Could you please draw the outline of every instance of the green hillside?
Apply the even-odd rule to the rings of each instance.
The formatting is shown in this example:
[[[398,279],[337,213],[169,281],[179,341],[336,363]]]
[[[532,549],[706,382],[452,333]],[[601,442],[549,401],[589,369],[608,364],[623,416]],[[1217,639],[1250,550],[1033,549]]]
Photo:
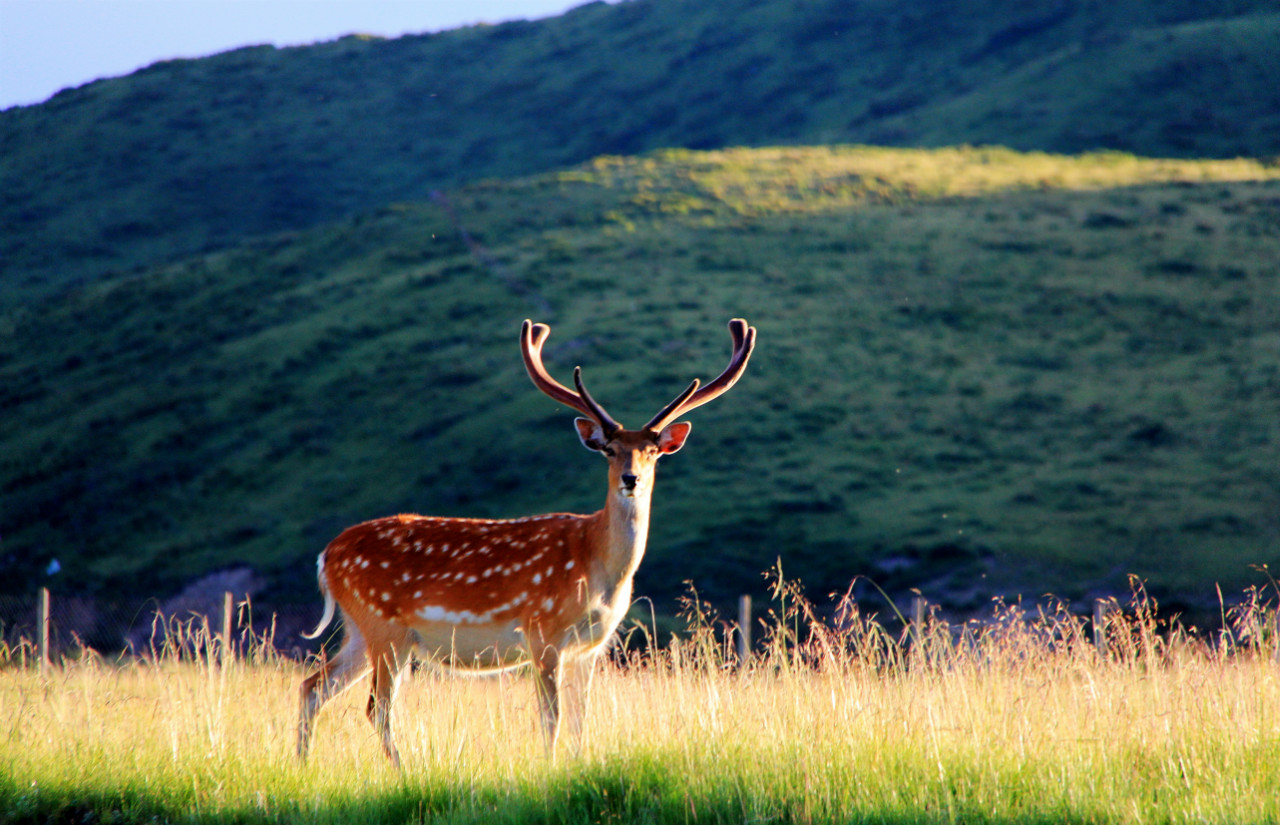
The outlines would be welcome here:
[[[492,517],[601,506],[604,466],[576,442],[569,412],[536,392],[521,368],[516,335],[526,316],[552,324],[545,360],[562,381],[580,363],[590,387],[625,425],[645,420],[692,378],[716,374],[728,355],[727,319],[742,315],[759,328],[759,344],[746,376],[731,393],[694,413],[689,447],[662,464],[650,553],[636,587],[665,605],[688,578],[713,599],[761,590],[759,574],[778,558],[818,596],[866,573],[889,588],[915,587],[958,608],[976,607],[992,594],[1123,590],[1125,573],[1145,575],[1156,594],[1192,599],[1252,580],[1251,564],[1277,564],[1280,492],[1280,169],[1251,161],[1153,161],[1115,154],[1069,157],[972,148],[929,151],[834,147],[685,152],[602,158],[562,172],[454,189],[438,197],[90,283],[0,313],[0,588],[25,593],[57,557],[60,589],[162,594],[211,569],[250,563],[278,592],[314,593],[313,555],[347,523],[401,511]]]
[[[0,111],[0,300],[15,301],[89,278],[226,247],[259,234],[314,226],[402,201],[425,200],[434,188],[562,168],[602,154],[631,154],[668,147],[703,149],[740,145],[867,143],[898,145],[1000,144],[1020,149],[1075,153],[1107,148],[1148,156],[1263,157],[1280,153],[1280,67],[1275,59],[1280,7],[1274,0],[1123,0],[1077,3],[1054,0],[864,0],[721,0],[636,0],[612,5],[590,3],[561,17],[387,40],[358,36],[306,48],[248,48],[204,59],[163,62],[132,75],[63,92],[43,105]]]

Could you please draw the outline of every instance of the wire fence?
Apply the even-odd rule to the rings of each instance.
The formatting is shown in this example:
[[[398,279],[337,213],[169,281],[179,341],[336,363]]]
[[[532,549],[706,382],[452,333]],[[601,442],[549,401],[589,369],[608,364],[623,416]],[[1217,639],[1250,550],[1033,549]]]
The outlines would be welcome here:
[[[0,663],[37,664],[44,669],[57,662],[78,658],[88,651],[102,657],[209,657],[218,659],[268,655],[300,660],[319,652],[327,634],[313,641],[302,637],[314,627],[322,612],[317,602],[258,602],[229,590],[186,601],[162,604],[158,599],[112,600],[60,594],[41,588],[29,597],[0,595]],[[1215,633],[1200,637],[1198,644],[1229,650],[1266,648],[1280,664],[1280,605],[1272,603],[1265,590],[1249,588],[1243,600],[1223,610],[1223,626]],[[1092,615],[1070,621],[1102,658],[1111,657],[1135,624],[1152,633],[1163,624],[1166,635],[1186,634],[1179,622],[1160,622],[1144,590],[1136,590],[1128,609],[1113,597],[1094,601]],[[901,615],[903,649],[915,655],[926,655],[926,639],[947,636],[954,645],[975,632],[986,632],[1009,621],[1010,611],[998,612],[992,618],[957,624],[941,621],[925,598],[916,594],[906,615]],[[739,663],[745,664],[753,655],[752,628],[766,617],[754,616],[750,596],[739,598],[737,622],[719,622],[722,639]],[[797,591],[788,591],[783,601],[796,605],[808,605]],[[838,631],[850,624],[849,615],[836,614],[833,627]],[[809,606],[804,618],[813,628],[822,624]],[[857,602],[849,601],[843,608],[858,612]]]
[[[175,646],[194,645],[191,628],[208,628],[203,638],[214,638],[231,653],[268,646],[283,656],[299,659],[319,651],[322,641],[302,639],[302,634],[313,629],[321,614],[319,602],[258,604],[242,593],[197,606],[166,610],[157,599],[111,600],[55,593],[48,595],[47,619],[42,613],[42,592],[28,596],[0,596],[0,645],[21,659],[24,652],[33,659],[43,654],[51,661],[78,656],[87,648],[105,656],[148,656],[163,651],[172,653]]]

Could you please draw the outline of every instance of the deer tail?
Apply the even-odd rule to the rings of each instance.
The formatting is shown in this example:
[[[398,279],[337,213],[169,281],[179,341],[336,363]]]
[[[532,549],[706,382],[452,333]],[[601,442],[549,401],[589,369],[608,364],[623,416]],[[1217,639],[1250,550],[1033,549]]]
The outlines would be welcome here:
[[[335,612],[335,601],[329,590],[324,569],[324,552],[319,555],[317,562],[317,573],[319,588],[324,598],[324,612],[316,628],[308,634],[302,634],[302,638],[309,639],[316,639],[333,619]]]

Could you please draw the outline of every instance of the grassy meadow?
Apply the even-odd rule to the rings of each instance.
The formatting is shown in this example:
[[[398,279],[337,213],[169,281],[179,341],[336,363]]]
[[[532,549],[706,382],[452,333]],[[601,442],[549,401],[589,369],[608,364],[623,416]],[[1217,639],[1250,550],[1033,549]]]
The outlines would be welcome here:
[[[1280,660],[1274,603],[1252,590],[1213,638],[1158,621],[1143,591],[1107,618],[1107,654],[1100,654],[1087,624],[1056,605],[997,605],[984,621],[952,627],[934,618],[900,636],[846,602],[838,628],[819,622],[793,587],[777,588],[761,646],[749,667],[737,668],[720,622],[694,609],[689,633],[662,646],[633,645],[598,672],[585,749],[547,760],[537,731],[532,684],[522,674],[495,679],[446,678],[423,669],[405,681],[396,704],[397,735],[406,768],[402,776],[388,767],[363,712],[365,681],[329,705],[319,719],[311,761],[303,767],[292,756],[297,688],[304,668],[259,643],[244,658],[223,668],[198,627],[184,645],[145,659],[111,662],[87,652],[42,676],[7,649],[0,678],[0,822],[539,822],[1224,823],[1280,822]]]
[[[19,304],[69,285],[370,212],[394,203],[426,200],[435,189],[566,168],[602,154],[633,155],[673,146],[694,148],[851,143],[906,146],[998,143],[1024,149],[1074,153],[1106,148],[1146,155],[1188,157],[1268,157],[1280,151],[1280,80],[1273,54],[1280,18],[1273,0],[1117,0],[1106,4],[1065,5],[1057,0],[926,0],[908,5],[882,0],[851,6],[843,0],[722,0],[713,7],[676,0],[587,4],[558,17],[392,39],[357,35],[302,48],[248,47],[201,59],[164,61],[130,75],[66,90],[43,105],[0,110],[0,304]]]
[[[293,759],[298,684],[307,668],[258,638],[225,664],[205,626],[170,622],[168,644],[139,657],[114,657],[121,635],[107,620],[45,676],[32,666],[31,646],[0,634],[0,823],[302,822],[611,823],[1280,823],[1280,527],[1280,14],[1274,1],[845,0],[652,0],[585,4],[559,17],[387,40],[359,35],[302,48],[251,47],[199,60],[173,60],[0,114],[0,595],[26,597],[39,585],[87,603],[174,596],[215,574],[248,569],[260,603],[316,605],[314,555],[346,525],[400,511],[489,518],[598,508],[604,468],[576,442],[569,412],[531,387],[516,339],[525,317],[552,325],[546,365],[563,381],[578,364],[593,393],[626,424],[645,420],[693,378],[717,374],[728,355],[727,319],[745,316],[760,332],[752,364],[731,393],[694,413],[690,447],[663,463],[638,593],[652,601],[597,677],[587,747],[549,761],[541,745],[530,678],[453,679],[422,668],[402,687],[395,716],[405,773],[389,769],[364,714],[363,685],[321,714],[309,764]],[[743,593],[772,606],[749,664],[735,661],[731,627],[713,614]],[[940,608],[921,625],[867,610],[916,591]],[[814,608],[798,588],[757,575],[776,562],[815,594],[847,594]],[[1096,629],[1080,607],[1133,588]]]
[[[696,376],[715,375],[728,357],[727,319],[744,316],[760,330],[758,352],[734,392],[695,412],[690,447],[662,464],[650,548],[636,585],[670,614],[686,579],[719,605],[764,589],[758,574],[778,558],[815,593],[842,592],[854,576],[869,576],[896,595],[913,587],[959,611],[979,611],[991,596],[1049,592],[1072,599],[1125,591],[1127,573],[1141,575],[1165,603],[1215,610],[1213,581],[1233,593],[1256,581],[1251,565],[1280,563],[1280,311],[1280,167],[1252,160],[1155,160],[1114,153],[1068,156],[968,147],[935,150],[811,147],[609,156],[557,173],[469,186],[346,221],[100,280],[0,314],[0,478],[6,514],[0,584],[26,592],[56,557],[63,592],[165,597],[211,571],[251,564],[276,600],[314,600],[313,555],[346,525],[394,512],[496,517],[599,508],[604,471],[572,434],[571,414],[534,390],[518,358],[517,333],[524,317],[551,323],[547,367],[564,381],[578,363],[590,388],[623,423],[644,421]]]

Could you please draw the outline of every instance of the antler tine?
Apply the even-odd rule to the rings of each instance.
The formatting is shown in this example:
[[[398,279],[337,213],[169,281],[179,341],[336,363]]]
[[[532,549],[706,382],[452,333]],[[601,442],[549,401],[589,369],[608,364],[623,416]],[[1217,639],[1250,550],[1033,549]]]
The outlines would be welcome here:
[[[575,368],[575,382],[580,390],[580,394],[570,390],[550,376],[542,362],[541,349],[550,333],[550,328],[544,324],[532,322],[526,318],[522,326],[521,350],[526,369],[536,387],[551,398],[596,420],[606,432],[612,432],[622,428],[606,411],[586,393],[581,383],[580,368]]]
[[[581,366],[574,368],[574,382],[581,400],[589,407],[591,416],[595,418],[607,435],[611,435],[622,428],[586,390],[581,377]]]
[[[680,414],[680,410],[683,404],[696,392],[700,385],[700,380],[695,378],[689,386],[652,418],[645,428],[649,430],[658,431],[664,426]]]
[[[715,379],[699,389],[699,381],[695,379],[693,383],[672,402],[665,407],[646,425],[645,429],[659,431],[679,416],[714,399],[732,387],[742,375],[754,347],[756,330],[739,317],[729,321],[729,330],[734,344],[728,367]]]

